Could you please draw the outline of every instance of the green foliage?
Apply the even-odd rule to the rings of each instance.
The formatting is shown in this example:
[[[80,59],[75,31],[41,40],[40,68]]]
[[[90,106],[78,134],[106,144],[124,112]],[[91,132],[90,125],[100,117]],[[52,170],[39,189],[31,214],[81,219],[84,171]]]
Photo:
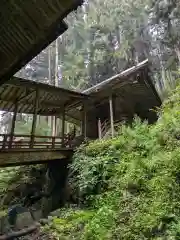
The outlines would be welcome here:
[[[180,142],[180,86],[173,93],[171,97],[165,102],[157,123],[151,127],[146,123],[142,123],[136,118],[132,127],[124,126],[116,138],[103,141],[96,141],[80,147],[75,154],[72,168],[76,174],[74,178],[75,183],[80,186],[80,193],[88,200],[89,196],[93,195],[92,201],[88,201],[89,206],[95,210],[93,217],[89,219],[79,237],[79,239],[101,240],[108,239],[120,239],[127,240],[131,239],[135,240],[154,239],[179,239],[180,235],[180,154],[179,150]],[[100,187],[97,186],[100,182]]]
[[[7,191],[7,190],[9,187],[11,181],[15,176],[17,173],[19,169],[19,167],[9,167],[11,168],[1,169],[0,172],[0,180],[1,178],[0,185],[0,199],[2,199],[4,195]]]
[[[0,218],[1,218],[7,215],[7,212],[5,210],[1,210],[3,211],[0,211]]]
[[[76,211],[72,209],[66,210],[68,209],[62,209],[61,212],[61,216],[59,217],[54,217],[52,221],[48,226],[47,224],[44,228],[44,231],[52,232],[55,237],[56,235],[57,239],[67,239],[65,240],[75,239],[79,240],[79,237],[83,230],[86,223],[92,218],[93,214],[93,212],[89,210],[90,211],[76,210]]]
[[[40,187],[42,187],[44,183],[43,182],[44,178],[45,177],[41,176],[45,167],[43,169],[42,165],[37,165],[36,167],[32,166],[30,166],[8,167],[0,170],[0,180],[1,178],[0,185],[0,209],[5,209],[10,205],[12,204],[23,203],[24,199],[28,193],[31,189],[30,189],[32,185],[36,186],[37,183],[37,191],[41,191]]]
[[[31,133],[32,123],[32,119],[28,119],[25,121],[17,121],[16,123],[15,130],[15,134],[29,134]],[[45,136],[50,135],[50,129],[47,122],[45,118],[41,116],[39,121],[36,126],[36,135],[37,135],[40,136],[38,135]]]

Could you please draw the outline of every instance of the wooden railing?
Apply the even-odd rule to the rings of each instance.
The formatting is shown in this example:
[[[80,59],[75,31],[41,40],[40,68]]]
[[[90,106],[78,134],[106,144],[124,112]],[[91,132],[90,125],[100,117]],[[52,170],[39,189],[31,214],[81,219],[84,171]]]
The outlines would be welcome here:
[[[109,120],[107,119],[102,123],[97,124],[99,125],[98,129],[99,127],[100,138],[105,138],[109,131],[110,131],[111,125]],[[119,120],[115,120],[117,121],[114,121],[114,126],[115,130],[117,126],[118,127],[120,125],[120,121]]]
[[[108,119],[107,119],[102,123],[100,119],[98,119],[98,131],[99,139],[105,138],[104,137],[105,135],[108,130],[108,129],[110,125],[110,123]]]
[[[102,138],[104,138],[104,137],[109,129],[110,129],[110,122],[107,118],[102,124],[101,126],[101,130],[102,134],[101,132]]]
[[[62,141],[62,137],[52,136],[35,136],[19,134],[16,134],[12,136],[9,134],[0,134],[1,141],[0,142],[0,149],[12,149],[17,148],[15,149],[26,148],[36,148],[34,149],[40,148],[38,149],[46,148],[50,148],[52,149],[66,147],[70,147],[70,144],[67,144],[67,139],[66,142],[66,146],[63,144],[65,141]],[[65,140],[67,138],[66,136]]]

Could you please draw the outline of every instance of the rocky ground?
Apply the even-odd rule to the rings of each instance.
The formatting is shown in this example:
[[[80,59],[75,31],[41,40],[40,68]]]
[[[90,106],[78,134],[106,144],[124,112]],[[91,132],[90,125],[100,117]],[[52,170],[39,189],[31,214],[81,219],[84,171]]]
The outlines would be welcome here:
[[[41,224],[43,225],[47,223],[49,219],[44,219],[44,221],[41,221],[37,222],[37,221],[32,214],[32,212],[27,208],[21,206],[21,205],[17,205],[8,210],[8,211],[5,215],[0,218],[0,240],[17,239],[28,239],[35,240],[40,239],[44,240],[55,239],[54,237],[49,235],[50,234],[44,233],[41,229]]]
[[[33,226],[36,222],[40,222],[41,218],[48,215],[51,212],[62,207],[62,205],[77,202],[76,193],[72,189],[71,183],[66,184],[66,180],[68,172],[66,170],[67,164],[66,165],[60,166],[59,165],[51,166],[40,165],[35,168],[32,166],[25,166],[17,168],[10,168],[6,171],[0,171],[0,178],[4,179],[4,183],[0,183],[0,240],[13,239],[54,239],[54,237],[47,234],[42,231],[43,230],[37,232],[29,233],[21,237],[16,238],[6,237],[13,232],[16,233],[29,227]],[[62,176],[62,178],[55,179],[58,183],[58,187],[54,186],[54,179],[47,176],[47,169],[53,171],[53,176]],[[12,208],[16,209],[11,212],[11,219],[9,223],[9,212]],[[15,215],[17,218],[13,224],[11,222]],[[59,169],[63,171],[63,173],[59,175]],[[52,189],[55,189],[53,193]],[[18,205],[18,208],[15,207]]]

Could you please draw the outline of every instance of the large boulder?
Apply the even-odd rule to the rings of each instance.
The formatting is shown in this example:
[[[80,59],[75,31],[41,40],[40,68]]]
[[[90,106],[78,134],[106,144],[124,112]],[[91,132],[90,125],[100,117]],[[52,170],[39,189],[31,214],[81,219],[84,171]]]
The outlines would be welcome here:
[[[26,208],[19,205],[13,205],[8,211],[8,221],[12,228],[17,231],[30,226],[34,224],[35,223],[33,215],[30,210]]]

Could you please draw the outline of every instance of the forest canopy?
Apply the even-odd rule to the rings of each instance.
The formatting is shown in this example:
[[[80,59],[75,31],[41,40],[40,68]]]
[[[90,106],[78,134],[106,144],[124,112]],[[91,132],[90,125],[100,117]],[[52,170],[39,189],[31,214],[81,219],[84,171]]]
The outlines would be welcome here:
[[[115,0],[111,1],[105,0],[85,0],[83,6],[78,9],[77,12],[70,14],[66,19],[69,29],[18,73],[17,75],[21,77],[30,79],[68,88],[81,90],[96,84],[147,58],[151,60],[151,69],[153,78],[157,88],[160,93],[170,87],[174,87],[180,60],[180,45],[179,41],[180,27],[180,6],[177,0],[120,0]]]

